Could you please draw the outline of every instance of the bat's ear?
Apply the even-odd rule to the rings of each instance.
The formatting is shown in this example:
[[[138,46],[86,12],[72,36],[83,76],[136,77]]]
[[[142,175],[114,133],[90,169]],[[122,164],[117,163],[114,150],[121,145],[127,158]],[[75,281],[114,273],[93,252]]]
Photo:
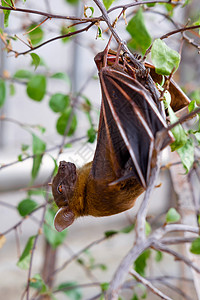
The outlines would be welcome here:
[[[65,207],[61,207],[56,214],[54,219],[54,223],[55,229],[59,232],[63,231],[65,229],[69,226],[74,222],[75,216],[74,214],[68,207],[64,206]]]

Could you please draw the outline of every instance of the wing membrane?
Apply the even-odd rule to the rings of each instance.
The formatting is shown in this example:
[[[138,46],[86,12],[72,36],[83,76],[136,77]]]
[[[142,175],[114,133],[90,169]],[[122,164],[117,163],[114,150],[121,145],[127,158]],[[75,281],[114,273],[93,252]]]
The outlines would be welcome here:
[[[102,104],[100,120],[102,131],[99,136],[93,166],[101,165],[101,170],[108,170],[108,165],[103,166],[97,159],[102,149],[102,156],[109,158],[109,162],[112,172],[113,181],[118,181],[129,176],[133,176],[137,178],[143,187],[146,187],[150,172],[151,159],[154,146],[154,140],[157,132],[166,127],[166,123],[158,109],[148,90],[147,90],[135,79],[128,74],[118,65],[114,65],[111,67],[103,67],[99,73],[102,91]],[[172,140],[170,132],[164,141],[162,148],[169,144]],[[93,177],[97,178],[93,171],[97,168],[92,166]]]

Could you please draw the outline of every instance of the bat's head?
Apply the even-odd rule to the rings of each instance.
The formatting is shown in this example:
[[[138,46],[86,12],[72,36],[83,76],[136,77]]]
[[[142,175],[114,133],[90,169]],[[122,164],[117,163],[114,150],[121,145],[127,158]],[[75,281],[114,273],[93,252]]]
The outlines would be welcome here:
[[[61,161],[59,165],[58,173],[57,174],[54,178],[52,184],[52,190],[54,199],[59,209],[54,219],[54,225],[57,231],[59,231],[59,232],[63,230],[72,224],[75,218],[75,216],[73,212],[70,208],[70,200],[73,196],[77,178],[76,166],[72,163],[63,161]]]
[[[98,70],[101,70],[102,66],[103,68],[104,62],[104,55],[105,57],[104,51],[99,53],[95,56],[94,60],[96,64]]]

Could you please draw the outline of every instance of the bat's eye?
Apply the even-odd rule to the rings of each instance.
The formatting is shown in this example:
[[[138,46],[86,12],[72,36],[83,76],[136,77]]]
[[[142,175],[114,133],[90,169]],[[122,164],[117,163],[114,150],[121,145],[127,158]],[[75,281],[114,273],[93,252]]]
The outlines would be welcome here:
[[[63,192],[62,185],[60,185],[62,184],[58,185],[57,190],[59,194],[62,194]]]

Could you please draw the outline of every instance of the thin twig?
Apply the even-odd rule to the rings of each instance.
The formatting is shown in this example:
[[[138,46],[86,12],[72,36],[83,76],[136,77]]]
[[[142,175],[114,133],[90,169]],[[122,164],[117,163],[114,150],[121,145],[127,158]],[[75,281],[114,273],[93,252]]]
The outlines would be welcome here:
[[[18,259],[20,256],[20,252],[21,254],[20,247],[20,241],[18,232],[18,228],[16,226],[15,231],[15,237],[16,241],[17,253]]]
[[[192,30],[192,29],[196,29],[200,28],[200,25],[192,25],[194,26],[190,26],[177,29],[167,33],[159,38],[162,39],[168,38],[168,37],[173,35],[179,33]]]
[[[192,261],[185,257],[181,254],[175,251],[174,250],[167,247],[158,241],[154,241],[152,244],[152,247],[160,251],[165,252],[169,254],[174,256],[176,259],[183,262],[187,265],[195,270],[196,272],[200,273],[200,268],[197,267]]]
[[[200,107],[196,109],[191,112],[190,113],[183,116],[177,121],[174,123],[168,126],[168,130],[169,130],[173,129],[176,125],[181,124],[187,120],[192,118],[196,115],[200,113]]]
[[[44,42],[35,47],[33,47],[30,49],[23,52],[18,53],[17,56],[19,56],[24,55],[40,48],[41,47],[42,47],[47,44],[57,40],[61,39],[75,35],[76,35],[85,31],[88,31],[90,27],[91,28],[94,24],[94,22],[92,22],[92,23],[85,27],[79,30],[72,32],[62,35],[55,37]]]
[[[160,281],[158,280],[159,283],[166,287],[167,287],[182,297],[184,297],[180,299],[188,300],[192,300],[195,298],[192,298],[187,295],[179,288],[175,286],[168,282],[164,281]]]
[[[3,169],[14,165],[25,161],[31,158],[33,158],[37,156],[35,155],[30,155],[26,157],[25,157],[20,160],[17,160],[7,164],[0,164],[0,170],[2,170]],[[41,153],[41,155],[45,155],[44,154],[55,150],[59,148],[60,148],[60,144],[53,147],[46,150],[44,151],[46,152]],[[76,138],[69,141],[69,143],[73,143],[79,141],[83,139],[86,139],[86,136],[84,136],[82,137]]]
[[[73,261],[85,251],[89,249],[95,245],[97,245],[101,243],[102,242],[107,239],[107,237],[103,237],[99,239],[92,242],[76,253],[71,256],[70,259],[69,259],[60,267],[56,269],[52,275],[54,275],[59,272],[61,271],[69,264]]]
[[[173,35],[178,33],[182,33],[186,31],[188,31],[192,29],[196,29],[200,28],[200,25],[193,25],[195,26],[190,26],[177,29],[172,31],[165,34],[158,38],[162,40],[167,38]],[[150,53],[151,49],[153,45],[152,43],[149,48],[146,51],[144,56],[146,59],[147,54]]]
[[[96,287],[96,286],[100,287],[100,283],[98,282],[95,282],[91,283],[87,283],[78,285],[74,285],[67,287],[65,287],[61,289],[56,290],[56,288],[53,292],[53,294],[58,293],[64,291],[70,291],[76,289],[85,288],[92,287]]]
[[[157,157],[157,161],[155,167],[151,170],[151,174],[147,189],[145,193],[145,195],[141,205],[137,214],[136,225],[136,245],[139,243],[141,243],[141,240],[145,241],[145,227],[146,217],[148,209],[150,199],[150,195],[156,184],[156,181],[158,177],[159,171],[159,164],[160,154],[158,153]]]
[[[164,238],[160,240],[161,243],[167,245],[181,244],[184,243],[192,243],[195,239],[195,237],[171,237],[167,238]]]
[[[76,21],[91,22],[97,22],[103,19],[96,17],[98,18],[80,18],[72,16],[68,16],[53,14],[36,10],[28,9],[19,8],[15,7],[15,9],[11,7],[5,7],[1,5],[0,4],[0,9],[4,10],[8,10],[13,11],[26,13],[30,14],[34,14],[43,16],[47,17],[51,19],[57,19],[72,20]]]
[[[34,31],[35,29],[39,27],[43,24],[48,20],[49,20],[49,17],[46,17],[48,18],[44,18],[46,19],[44,20],[37,25],[33,28],[23,34],[24,35],[30,34],[29,33]]]
[[[192,298],[187,295],[180,289],[168,282],[169,280],[174,282],[175,280],[182,281],[190,283],[192,283],[192,279],[183,277],[173,276],[169,276],[165,275],[165,276],[152,277],[148,277],[146,278],[149,282],[154,283],[160,284],[166,287],[168,287],[175,292],[180,295],[184,297],[183,299],[188,300],[192,300]],[[131,290],[137,285],[137,281],[135,280],[130,280],[126,282],[125,282],[122,288],[123,289],[131,289]]]
[[[168,300],[172,300],[173,299],[169,297],[163,293],[158,289],[149,281],[143,277],[133,269],[129,272],[132,276],[133,276],[146,287],[150,289],[154,294],[158,296],[162,299]]]
[[[2,233],[0,233],[0,236],[5,235],[9,233],[13,230],[19,227],[24,221],[28,219],[28,217],[24,217],[26,218],[23,218],[18,222],[14,225]],[[39,210],[39,209],[44,207],[46,204],[44,204],[38,207],[30,213],[29,214],[28,216],[32,215],[34,213]]]
[[[183,39],[187,41],[189,44],[193,46],[199,50],[199,54],[200,52],[200,44],[195,42],[194,39],[191,38],[187,36],[185,32],[183,32]]]
[[[157,229],[152,233],[151,237],[156,239],[156,240],[160,239],[166,234],[172,232],[189,232],[199,234],[199,228],[194,226],[181,224],[168,224],[164,226],[161,226],[163,227]]]
[[[168,1],[164,0],[162,0],[156,1],[158,0],[154,0],[152,1],[135,1],[134,3],[130,3],[126,5],[119,5],[109,9],[107,12],[109,13],[117,9],[122,9],[124,11],[128,9],[129,8],[133,8],[131,7],[147,4],[152,4],[156,3],[154,4],[163,3],[169,3],[169,1],[167,0]],[[174,1],[170,1],[170,4],[175,5],[175,6],[183,4],[184,3]]]
[[[47,202],[46,202],[43,207],[44,208],[43,211],[42,218],[41,218],[38,230],[38,233],[36,234],[33,246],[31,253],[31,255],[29,267],[27,283],[26,290],[26,299],[29,300],[29,294],[30,282],[32,269],[34,253],[36,248],[36,246],[39,236],[41,233],[41,229],[44,221],[46,210]]]

